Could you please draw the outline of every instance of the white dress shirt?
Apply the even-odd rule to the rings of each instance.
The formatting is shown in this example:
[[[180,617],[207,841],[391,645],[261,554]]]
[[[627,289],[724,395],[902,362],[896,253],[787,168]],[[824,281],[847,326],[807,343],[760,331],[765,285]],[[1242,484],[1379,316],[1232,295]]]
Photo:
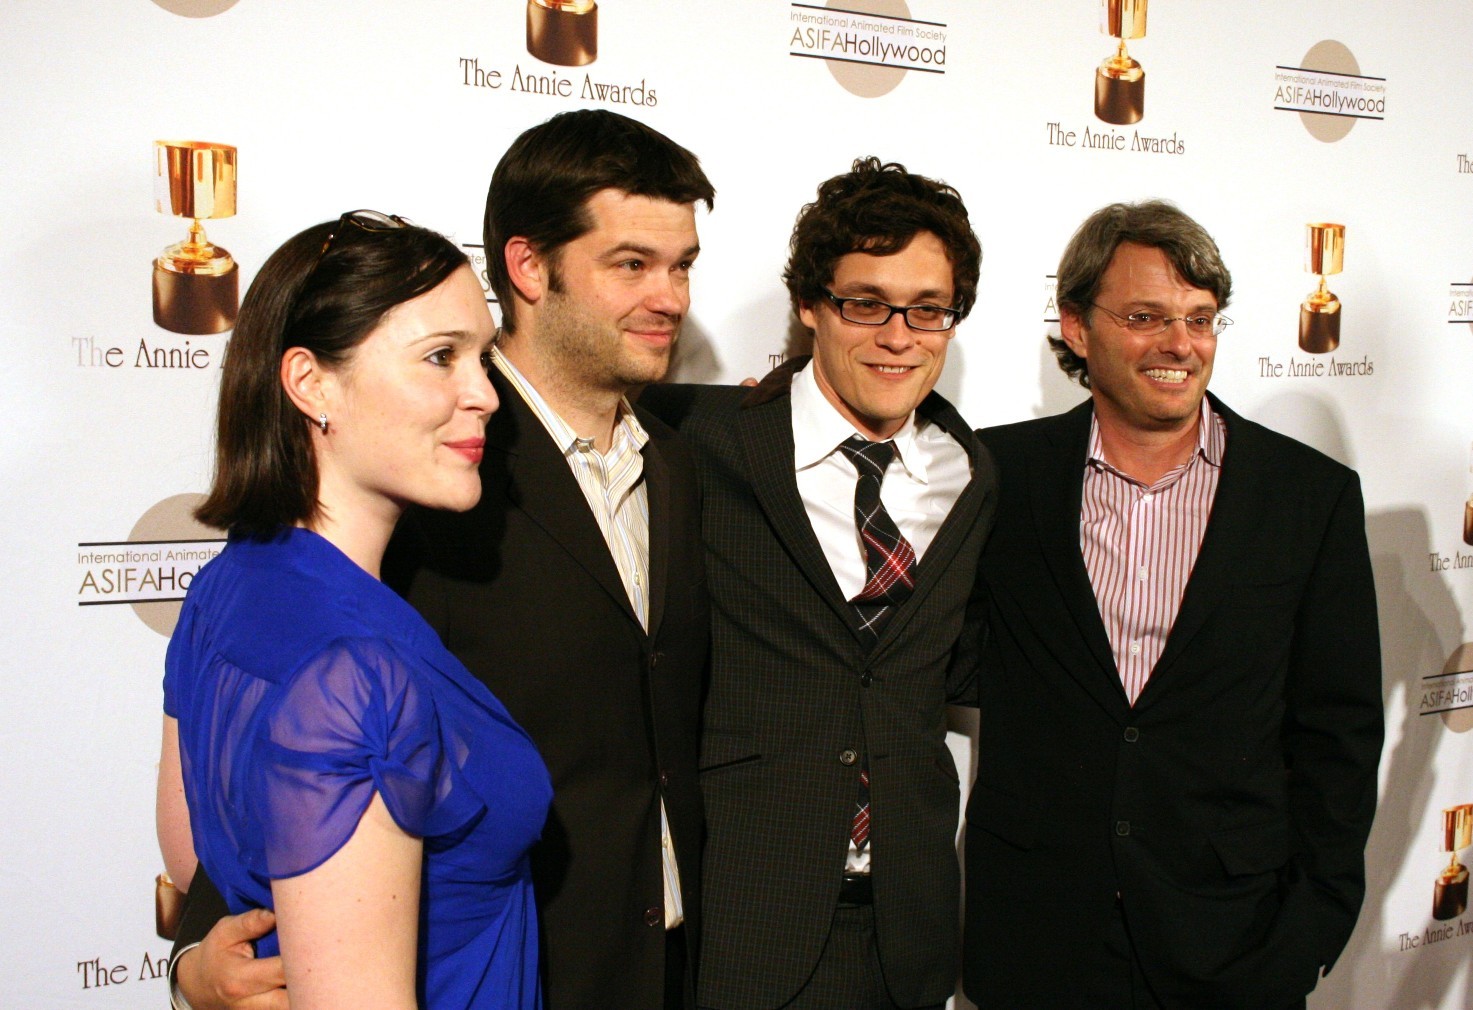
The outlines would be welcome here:
[[[860,432],[826,399],[814,374],[816,366],[812,363],[794,376],[790,391],[796,482],[806,513],[844,598],[851,599],[862,591],[867,579],[864,549],[855,520],[854,499],[858,471],[839,445]],[[924,564],[925,553],[971,478],[970,460],[964,447],[944,430],[912,413],[891,439],[897,449],[881,484],[881,501],[903,536],[915,549],[917,568]],[[873,842],[859,852],[851,840],[845,872],[868,873]]]
[[[539,419],[570,467],[608,546],[633,609],[644,628],[648,629],[649,508],[647,487],[644,482],[642,450],[649,438],[626,399],[621,401],[609,451],[599,454],[591,439],[579,437],[506,357],[493,347],[492,362]],[[668,930],[684,922],[678,867],[663,798],[660,802],[665,924]]]

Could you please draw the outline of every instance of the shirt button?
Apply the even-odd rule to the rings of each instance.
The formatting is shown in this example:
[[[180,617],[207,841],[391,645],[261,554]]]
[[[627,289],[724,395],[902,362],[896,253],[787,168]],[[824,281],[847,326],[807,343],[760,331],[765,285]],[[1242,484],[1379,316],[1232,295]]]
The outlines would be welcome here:
[[[858,755],[856,751],[852,749],[845,749],[839,753],[839,758],[840,763],[846,766],[852,766],[858,759]]]
[[[1149,577],[1149,569],[1145,566],[1140,566],[1138,569],[1138,579],[1141,581],[1146,581]]]
[[[1137,741],[1139,737],[1139,732],[1137,727],[1132,726],[1126,728],[1123,735],[1124,741],[1133,743]]]
[[[1141,651],[1141,646],[1139,642],[1132,642],[1129,646],[1129,653],[1133,656],[1138,655]]]
[[[644,918],[647,925],[652,927],[663,924],[664,919],[664,914],[662,908],[653,906],[646,910]]]
[[[1131,827],[1129,821],[1118,821],[1115,826],[1115,832],[1117,836],[1124,837],[1130,835]]]
[[[1150,492],[1142,496],[1140,500],[1142,504],[1149,504],[1153,501],[1153,496]]]

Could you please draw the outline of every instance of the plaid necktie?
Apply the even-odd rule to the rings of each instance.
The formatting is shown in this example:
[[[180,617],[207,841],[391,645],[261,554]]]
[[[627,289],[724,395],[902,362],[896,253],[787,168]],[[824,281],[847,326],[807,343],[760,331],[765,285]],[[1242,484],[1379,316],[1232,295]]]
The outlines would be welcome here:
[[[855,435],[840,445],[858,471],[854,507],[856,525],[865,549],[867,576],[865,587],[850,602],[856,609],[864,629],[877,639],[888,619],[909,594],[914,585],[915,552],[884,508],[880,498],[880,488],[886,470],[894,455],[894,442],[871,442]],[[864,852],[870,833],[869,769],[866,756],[860,772],[858,797],[851,826],[851,839],[857,851]]]
[[[839,445],[858,470],[854,504],[855,520],[865,550],[867,581],[861,592],[850,601],[859,615],[863,628],[877,639],[888,619],[909,594],[914,585],[915,552],[886,511],[880,499],[880,488],[886,469],[894,455],[894,442],[870,442],[856,435]]]

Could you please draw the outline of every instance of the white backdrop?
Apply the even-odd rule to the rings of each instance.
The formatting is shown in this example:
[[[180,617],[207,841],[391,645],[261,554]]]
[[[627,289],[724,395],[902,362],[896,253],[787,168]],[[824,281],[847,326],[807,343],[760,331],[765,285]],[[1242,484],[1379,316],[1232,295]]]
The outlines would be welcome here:
[[[519,131],[565,108],[604,106],[644,119],[698,153],[719,192],[715,212],[701,219],[703,251],[677,373],[684,379],[730,381],[763,373],[787,345],[790,321],[779,277],[793,215],[819,182],[869,153],[948,180],[966,197],[985,250],[978,308],[959,331],[941,387],[978,426],[1056,411],[1081,399],[1045,349],[1052,269],[1074,225],[1105,201],[1162,196],[1176,201],[1216,235],[1237,283],[1212,387],[1240,412],[1311,443],[1362,472],[1382,615],[1388,736],[1365,912],[1347,954],[1311,1006],[1462,1009],[1472,1000],[1473,914],[1433,919],[1432,886],[1443,865],[1442,810],[1473,801],[1473,649],[1463,615],[1473,601],[1473,547],[1463,541],[1464,503],[1473,489],[1473,421],[1465,391],[1473,360],[1473,132],[1465,109],[1473,86],[1473,5],[1435,0],[1391,8],[1374,0],[1311,0],[1275,6],[1156,0],[1145,37],[1129,44],[1146,71],[1145,118],[1115,127],[1093,116],[1093,69],[1115,46],[1099,29],[1099,1],[879,0],[802,4],[779,0],[608,0],[600,6],[597,61],[583,67],[553,67],[527,52],[524,0],[315,0],[110,0],[64,5],[13,0],[1,11],[0,345],[10,362],[0,373],[0,552],[7,561],[0,746],[2,1006],[110,1009],[163,1006],[165,943],[152,937],[151,880],[159,868],[151,811],[168,603],[128,603],[169,597],[213,547],[181,519],[208,479],[213,402],[226,335],[184,335],[156,327],[150,311],[149,264],[187,225],[153,211],[153,140],[214,140],[239,147],[239,214],[206,227],[240,262],[242,290],[269,251],[302,226],[368,205],[447,231],[476,254],[485,188],[496,159]],[[1304,225],[1313,220],[1346,224],[1345,271],[1329,281],[1345,305],[1341,347],[1312,356],[1296,348],[1298,305],[1316,283],[1304,270]],[[1309,69],[1337,95],[1370,99],[1363,118],[1285,110]],[[1326,374],[1289,375],[1309,362]]]

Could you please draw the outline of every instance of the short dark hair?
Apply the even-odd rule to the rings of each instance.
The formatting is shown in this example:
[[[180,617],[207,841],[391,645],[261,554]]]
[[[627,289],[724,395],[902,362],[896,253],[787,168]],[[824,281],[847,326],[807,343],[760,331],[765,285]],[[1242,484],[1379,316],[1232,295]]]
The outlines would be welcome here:
[[[823,298],[840,258],[856,251],[886,256],[901,251],[920,231],[935,233],[948,254],[953,270],[953,306],[964,319],[975,303],[982,251],[959,193],[947,184],[908,172],[903,165],[868,157],[854,160],[852,170],[821,183],[816,200],[802,207],[790,240],[790,256],[783,275],[795,313],[804,304],[812,304]]]
[[[265,261],[243,299],[223,363],[218,408],[214,478],[209,495],[194,513],[201,522],[242,535],[265,537],[283,526],[314,519],[319,513],[319,476],[309,428],[312,423],[289,399],[279,377],[283,353],[296,346],[308,349],[327,367],[341,367],[389,310],[435,288],[468,261],[462,251],[442,235],[416,226],[369,231],[345,221],[318,223],[289,239]]]
[[[1087,321],[1104,276],[1120,244],[1131,243],[1160,249],[1185,282],[1214,294],[1219,310],[1227,307],[1231,294],[1231,276],[1211,235],[1197,222],[1168,201],[1152,200],[1133,204],[1113,203],[1094,212],[1075,232],[1061,257],[1056,278],[1056,302],[1061,312],[1066,309]],[[1087,361],[1074,353],[1060,337],[1047,338],[1062,370],[1086,389],[1090,387]]]
[[[605,189],[682,204],[703,201],[710,210],[716,194],[694,154],[645,124],[606,110],[578,110],[561,113],[519,135],[494,168],[486,202],[483,233],[489,283],[500,304],[502,329],[513,334],[516,326],[514,292],[503,257],[507,240],[524,236],[539,253],[555,259],[559,249],[594,227],[586,206],[589,197]]]

